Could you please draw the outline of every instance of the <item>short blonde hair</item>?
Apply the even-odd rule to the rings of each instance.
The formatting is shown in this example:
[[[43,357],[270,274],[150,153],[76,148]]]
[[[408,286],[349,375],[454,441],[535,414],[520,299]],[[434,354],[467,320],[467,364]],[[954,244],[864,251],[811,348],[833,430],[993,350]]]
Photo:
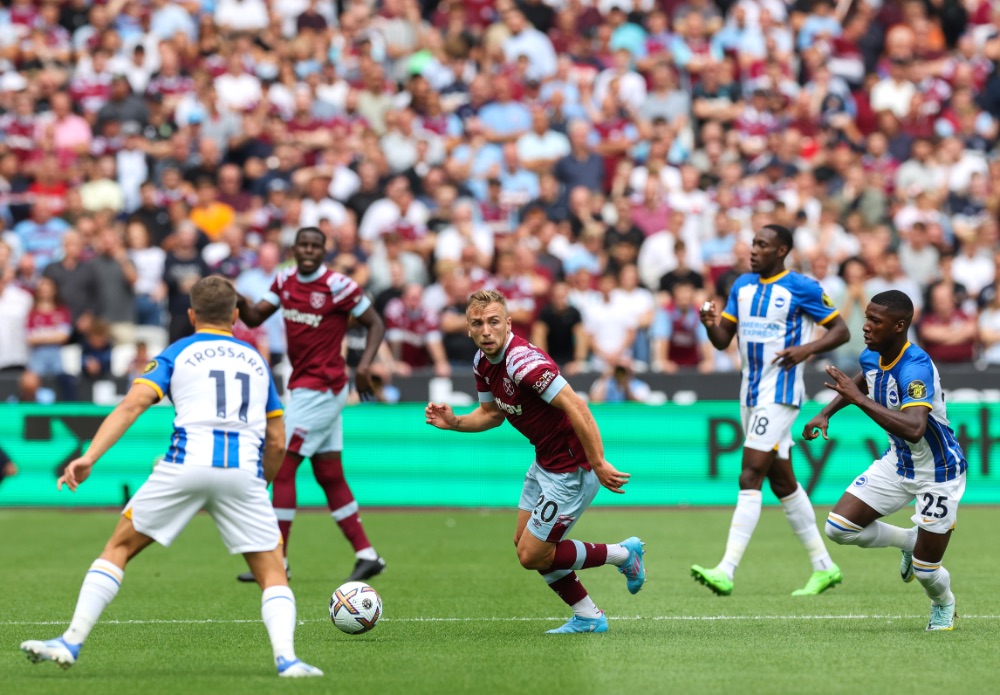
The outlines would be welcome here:
[[[478,313],[483,312],[490,304],[499,304],[502,308],[505,315],[509,312],[505,296],[500,292],[496,290],[487,290],[483,289],[476,292],[471,295],[468,301],[467,313],[474,310]]]

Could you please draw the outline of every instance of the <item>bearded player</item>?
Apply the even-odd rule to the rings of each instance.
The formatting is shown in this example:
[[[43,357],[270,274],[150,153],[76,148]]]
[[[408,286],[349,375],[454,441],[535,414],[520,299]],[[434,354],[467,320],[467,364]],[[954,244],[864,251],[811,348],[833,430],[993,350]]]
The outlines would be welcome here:
[[[368,298],[353,279],[324,266],[326,235],[317,227],[304,227],[297,232],[293,249],[296,266],[277,275],[269,292],[254,305],[241,295],[238,304],[240,318],[250,327],[256,327],[281,308],[285,323],[292,374],[288,386],[290,396],[285,415],[287,424],[287,450],[282,466],[273,484],[273,503],[284,541],[286,570],[289,535],[296,509],[296,471],[305,457],[310,459],[316,480],[325,492],[332,516],[355,550],[356,564],[348,581],[362,581],[381,573],[386,564],[369,542],[360,518],[358,505],[344,476],[342,461],[343,438],[341,413],[347,401],[349,384],[341,348],[349,320],[353,316],[367,332],[366,345],[355,373],[356,387],[363,398],[372,396],[369,368],[384,336],[384,325]],[[244,582],[254,581],[248,573],[237,577]]]
[[[575,570],[613,564],[626,576],[629,593],[638,593],[645,580],[643,543],[636,536],[617,544],[595,544],[565,539],[602,486],[619,495],[630,478],[606,461],[598,427],[585,403],[578,397],[549,356],[523,338],[513,335],[505,295],[493,290],[481,290],[470,296],[467,312],[469,334],[479,349],[473,362],[480,407],[466,415],[456,416],[449,405],[429,403],[425,411],[426,423],[445,430],[480,432],[500,426],[505,418],[535,446],[535,460],[525,476],[514,539],[520,564],[526,569],[538,571],[552,590],[573,610],[573,618],[549,634],[607,632],[609,622],[577,578]]]

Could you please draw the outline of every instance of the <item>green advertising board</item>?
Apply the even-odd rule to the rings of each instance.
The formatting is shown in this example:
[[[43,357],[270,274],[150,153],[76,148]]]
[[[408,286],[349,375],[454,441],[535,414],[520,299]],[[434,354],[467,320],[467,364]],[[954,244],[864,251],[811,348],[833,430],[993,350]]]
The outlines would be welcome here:
[[[442,432],[423,424],[423,404],[387,405],[362,404],[344,411],[345,467],[353,490],[361,505],[404,507],[512,507],[517,503],[525,470],[532,461],[532,446],[508,424],[481,434]],[[608,461],[633,475],[625,496],[600,493],[595,504],[625,506],[731,505],[735,499],[740,463],[741,434],[735,402],[703,402],[690,405],[645,406],[637,404],[593,406],[594,413],[603,433]],[[23,406],[0,406],[0,444],[21,471],[0,483],[0,507],[59,506],[97,507],[120,506],[145,480],[156,460],[166,452],[174,411],[169,405],[152,408],[99,463],[93,476],[75,493],[56,491],[55,480],[60,467],[84,450],[109,408],[85,405]],[[885,434],[856,408],[845,409],[832,420],[829,441],[802,442],[798,436],[804,423],[820,406],[805,406],[796,426],[793,462],[799,478],[817,504],[834,504],[848,484],[886,448]],[[963,503],[1000,503],[1000,473],[989,464],[993,447],[1000,449],[1000,424],[991,416],[1000,414],[1000,405],[951,404],[948,415],[969,460],[969,482]],[[299,470],[299,506],[322,506],[326,502],[306,463]],[[775,502],[768,491],[764,499]]]

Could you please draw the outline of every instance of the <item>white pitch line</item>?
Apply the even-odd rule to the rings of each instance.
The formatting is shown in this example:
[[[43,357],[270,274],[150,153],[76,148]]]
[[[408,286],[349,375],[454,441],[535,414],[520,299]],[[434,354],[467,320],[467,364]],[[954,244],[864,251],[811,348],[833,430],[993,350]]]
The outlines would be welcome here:
[[[681,621],[685,622],[716,621],[762,621],[795,620],[816,621],[839,620],[871,620],[924,619],[925,615],[881,614],[846,614],[842,615],[742,615],[702,616],[611,616],[611,621]],[[555,617],[433,617],[383,618],[382,621],[403,623],[464,622],[544,622],[564,620],[565,616]],[[260,619],[149,619],[147,620],[109,620],[99,622],[105,625],[235,624],[260,623]],[[50,626],[68,624],[64,621],[0,621],[1,626]],[[1000,615],[969,615],[959,614],[960,619],[972,619],[995,620],[1000,619]],[[323,619],[298,620],[299,624],[328,622]]]

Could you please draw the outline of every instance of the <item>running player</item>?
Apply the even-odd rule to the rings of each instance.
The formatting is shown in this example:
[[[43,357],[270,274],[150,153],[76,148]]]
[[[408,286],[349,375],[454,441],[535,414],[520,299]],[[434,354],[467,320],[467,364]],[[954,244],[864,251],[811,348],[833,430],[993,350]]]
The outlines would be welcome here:
[[[831,365],[827,370],[834,383],[824,384],[839,394],[807,423],[803,435],[806,440],[816,439],[819,430],[826,439],[830,417],[852,403],[886,431],[890,445],[884,455],[853,481],[829,515],[825,534],[839,544],[857,545],[865,548],[896,547],[902,551],[901,576],[906,583],[916,578],[932,601],[928,631],[953,630],[956,601],[950,587],[950,575],[941,563],[955,525],[959,503],[965,491],[967,463],[963,452],[949,424],[938,370],[924,350],[906,341],[914,310],[911,298],[896,289],[875,295],[867,306],[863,331],[867,348],[860,357],[861,373],[853,379]],[[906,530],[877,520],[896,511],[915,501],[916,507],[912,520],[917,526]]]
[[[285,448],[281,404],[265,359],[252,347],[235,339],[230,332],[236,317],[236,291],[228,280],[210,276],[193,285],[188,313],[196,334],[175,342],[150,362],[124,399],[102,423],[86,453],[69,464],[57,483],[74,491],[90,476],[94,464],[118,441],[145,410],[168,394],[176,410],[170,449],[126,507],[104,551],[86,573],[69,629],[60,637],[46,641],[26,641],[20,646],[32,662],[52,661],[67,669],[79,659],[81,647],[107,605],[115,598],[123,579],[126,563],[155,541],[168,547],[201,508],[210,513],[230,553],[242,553],[263,592],[261,613],[272,644],[278,675],[285,677],[321,676],[323,672],[298,660],[294,652],[295,598],[286,581],[280,550],[281,536],[267,495],[267,484],[277,474]]]
[[[513,334],[505,296],[496,290],[481,290],[471,295],[466,312],[470,335],[478,348],[473,367],[479,396],[479,407],[467,415],[456,416],[447,404],[429,403],[425,411],[426,422],[441,429],[475,433],[498,427],[506,419],[535,446],[536,459],[525,476],[514,539],[520,564],[528,570],[537,570],[559,597],[573,609],[574,617],[549,633],[600,633],[608,631],[608,619],[592,600],[573,570],[613,564],[626,576],[629,593],[638,593],[645,580],[643,543],[634,536],[618,544],[596,544],[564,539],[596,495],[601,485],[620,495],[630,476],[617,470],[605,459],[600,432],[588,408],[562,376],[550,357],[526,340]]]
[[[273,502],[284,542],[286,569],[289,536],[296,509],[296,473],[303,458],[310,458],[315,479],[324,490],[332,516],[355,550],[356,562],[348,581],[366,580],[384,571],[385,563],[369,542],[360,518],[358,505],[344,475],[342,460],[343,437],[341,413],[347,401],[349,386],[344,358],[341,349],[348,323],[352,315],[367,331],[367,343],[355,372],[356,386],[363,399],[372,396],[369,369],[384,336],[384,324],[361,288],[351,278],[327,268],[323,263],[326,235],[316,227],[303,227],[296,234],[294,249],[296,266],[278,274],[268,294],[255,304],[241,296],[238,303],[240,318],[250,327],[258,326],[281,307],[286,327],[289,360],[293,369],[289,384],[287,450],[283,464],[274,483]],[[239,581],[254,581],[250,573],[238,576]]]
[[[724,351],[738,332],[742,360],[741,413],[745,437],[737,503],[731,524],[724,557],[717,567],[709,569],[694,564],[691,568],[692,577],[718,595],[731,595],[734,575],[760,517],[762,505],[762,486],[766,477],[774,494],[778,497],[790,525],[808,552],[814,571],[804,588],[792,592],[794,596],[815,595],[842,581],[841,571],[833,562],[819,532],[811,502],[794,475],[790,457],[792,442],[791,430],[804,396],[803,371],[796,366],[812,355],[829,351],[849,340],[848,327],[816,281],[785,269],[785,260],[793,245],[792,232],[781,225],[767,225],[755,234],[751,250],[751,272],[740,276],[734,283],[720,323],[714,303],[707,303],[700,314],[713,346]],[[816,340],[811,340],[815,323],[826,327],[826,332]]]

